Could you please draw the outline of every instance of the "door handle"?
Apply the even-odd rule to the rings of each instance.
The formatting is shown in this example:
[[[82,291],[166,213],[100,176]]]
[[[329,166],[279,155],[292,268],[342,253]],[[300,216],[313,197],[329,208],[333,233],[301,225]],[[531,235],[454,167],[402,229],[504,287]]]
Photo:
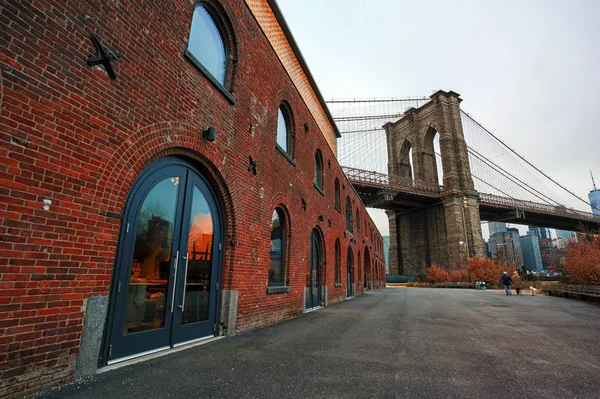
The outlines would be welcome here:
[[[183,292],[181,305],[178,305],[178,308],[180,308],[182,313],[184,311],[184,307],[186,290],[187,278],[187,274],[189,258],[187,255],[181,257],[185,259],[185,262],[184,281],[183,288]]]
[[[174,273],[173,275],[174,279],[172,293],[171,309],[171,313],[173,313],[174,309],[175,290],[176,288],[177,271],[178,265],[179,251],[177,251],[175,259],[174,268]]]

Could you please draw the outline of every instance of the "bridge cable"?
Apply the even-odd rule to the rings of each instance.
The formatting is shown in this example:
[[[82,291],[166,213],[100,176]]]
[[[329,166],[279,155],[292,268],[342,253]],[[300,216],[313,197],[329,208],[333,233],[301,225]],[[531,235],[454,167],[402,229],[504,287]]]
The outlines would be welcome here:
[[[483,155],[477,151],[473,149],[467,145],[468,152],[486,164],[494,169],[499,173],[502,171],[504,172],[514,179],[516,179],[520,184],[519,184],[513,180],[513,182],[521,187],[531,194],[552,206],[551,202],[553,202],[559,206],[563,206],[563,205],[544,194],[540,192],[512,174]],[[530,190],[522,186],[522,184],[528,187]],[[495,168],[488,164],[490,163],[496,167]],[[531,190],[536,191],[533,193]],[[541,198],[545,197],[546,199]]]
[[[575,197],[577,199],[583,202],[587,205],[595,209],[600,210],[591,204],[581,198],[563,186],[547,175],[542,171],[511,148],[502,141],[467,113],[461,109],[461,112],[465,114],[481,128],[487,133],[501,144],[534,169],[545,177],[568,193]]]

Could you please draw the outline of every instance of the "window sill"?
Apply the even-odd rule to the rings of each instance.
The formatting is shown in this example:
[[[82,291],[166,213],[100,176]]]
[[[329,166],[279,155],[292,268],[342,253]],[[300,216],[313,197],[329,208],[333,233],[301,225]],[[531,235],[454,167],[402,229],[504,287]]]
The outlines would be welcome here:
[[[288,286],[268,286],[267,289],[267,294],[274,294],[289,293],[290,291],[290,287]]]
[[[233,106],[235,103],[235,99],[234,95],[227,90],[222,84],[215,79],[212,75],[187,48],[184,52],[185,57],[197,68],[198,68],[201,72],[226,98]]]
[[[317,191],[324,197],[325,195],[324,191],[315,183],[314,186]]]
[[[277,144],[276,145],[276,149],[291,163],[294,167],[296,166],[296,162],[294,160],[282,147]]]
[[[334,285],[334,287],[342,287],[342,284],[340,282],[336,282]]]

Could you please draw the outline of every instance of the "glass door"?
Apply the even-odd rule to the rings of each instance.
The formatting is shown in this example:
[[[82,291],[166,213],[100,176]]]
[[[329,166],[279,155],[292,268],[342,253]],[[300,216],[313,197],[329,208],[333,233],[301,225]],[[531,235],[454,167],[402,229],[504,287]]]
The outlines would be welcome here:
[[[353,256],[352,251],[349,247],[347,253],[347,283],[346,287],[347,289],[347,297],[352,297],[353,295],[353,285],[352,281],[353,271]]]
[[[195,175],[188,178],[188,183],[181,242],[182,268],[178,280],[176,298],[177,303],[174,318],[173,341],[174,345],[215,334],[215,324],[217,307],[219,243],[215,243],[215,238],[220,236],[216,205],[205,182]]]
[[[202,177],[183,164],[151,168],[141,176],[133,190],[127,205],[117,260],[117,268],[113,290],[114,305],[112,313],[107,363],[171,347],[186,341],[213,335],[217,317],[217,297],[220,256],[220,220],[216,202],[209,187]]]
[[[167,167],[149,176],[134,192],[124,222],[117,267],[114,319],[108,356],[109,360],[170,346],[171,310],[173,304],[174,284],[178,264],[180,223],[182,211],[182,200],[184,195],[182,187],[187,175],[185,169],[178,167]]]
[[[321,249],[319,237],[317,232],[313,231],[311,235],[311,245],[310,247],[311,253],[309,265],[309,270],[307,284],[308,289],[306,301],[306,309],[321,306],[321,286],[320,267],[322,259],[321,258]]]

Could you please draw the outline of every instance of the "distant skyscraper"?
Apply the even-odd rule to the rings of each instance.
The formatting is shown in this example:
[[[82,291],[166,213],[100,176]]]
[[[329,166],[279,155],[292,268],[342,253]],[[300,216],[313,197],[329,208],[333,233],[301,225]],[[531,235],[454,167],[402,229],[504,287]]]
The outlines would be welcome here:
[[[520,237],[521,249],[523,254],[523,258],[524,264],[528,270],[533,271],[539,271],[543,270],[543,266],[539,243],[537,236],[527,235]]]
[[[544,269],[548,268],[552,266],[550,260],[552,255],[552,251],[553,247],[552,240],[548,238],[544,239],[539,239],[538,241]]]
[[[390,268],[389,261],[389,254],[390,240],[390,236],[383,236],[384,258],[385,265],[386,269],[386,273],[390,274],[389,273]]]
[[[543,227],[531,226],[530,224],[528,234],[534,235],[538,237],[538,239],[545,239],[550,238],[549,230]]]
[[[507,231],[507,227],[506,223],[498,222],[489,222],[488,224],[489,232],[490,236],[495,233],[498,232],[505,232]]]
[[[600,190],[596,188],[596,185],[592,174],[593,191],[592,189],[588,195],[589,200],[592,207],[592,213],[598,215],[600,215]],[[592,173],[590,169],[590,174]]]
[[[498,250],[502,249],[505,253],[508,264],[512,266],[513,265],[520,269],[523,265],[523,256],[519,234],[517,229],[510,229],[513,231],[497,232],[490,236],[488,243],[488,247],[492,258],[496,256]]]
[[[574,239],[575,236],[573,232],[569,231],[561,230],[556,230],[556,232],[557,238],[561,238],[567,240]]]

